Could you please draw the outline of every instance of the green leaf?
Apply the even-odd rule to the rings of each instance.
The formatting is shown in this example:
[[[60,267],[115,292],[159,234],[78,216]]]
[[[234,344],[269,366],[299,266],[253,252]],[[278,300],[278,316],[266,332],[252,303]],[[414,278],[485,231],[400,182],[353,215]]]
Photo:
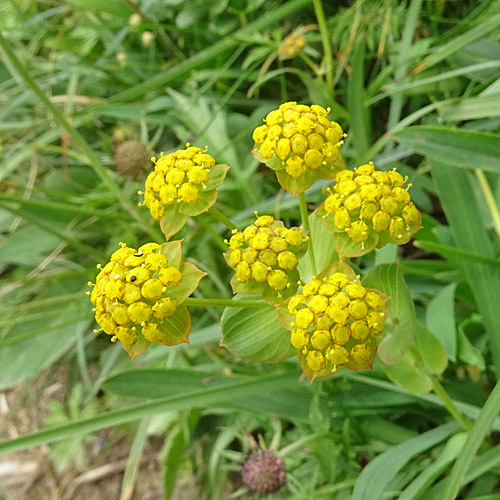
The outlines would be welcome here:
[[[182,202],[178,204],[178,210],[180,214],[191,216],[196,216],[200,214],[209,210],[215,203],[217,199],[218,195],[217,191],[214,188],[213,190],[199,191],[199,198],[197,202],[187,204]]]
[[[181,264],[179,269],[183,276],[183,278],[180,284],[174,287],[168,287],[168,293],[178,304],[182,304],[194,291],[198,286],[201,279],[208,274],[197,268],[194,264],[187,262]]]
[[[127,345],[121,344],[122,348],[126,351],[132,361],[138,356],[146,351],[150,347],[150,342],[140,333],[137,340],[133,345]]]
[[[227,386],[218,386],[205,389],[195,390],[172,396],[123,408],[67,424],[60,425],[44,430],[6,441],[0,442],[0,453],[8,452],[28,448],[42,444],[61,440],[79,434],[83,434],[108,427],[139,419],[145,416],[159,413],[183,410],[198,407],[205,407],[238,398],[243,394],[249,396],[266,393],[278,392],[290,386],[295,387],[299,384],[297,372],[277,375],[273,374],[233,383]]]
[[[165,341],[160,343],[166,346],[171,346],[183,343],[190,344],[188,339],[191,328],[191,321],[189,312],[187,307],[181,304],[177,306],[175,313],[170,317],[163,320],[158,325],[158,329],[167,337]]]
[[[457,341],[457,337],[455,325],[455,313],[454,302],[456,283],[452,283],[439,291],[434,297],[428,305],[426,311],[426,322],[427,328],[437,336],[444,346],[447,354],[450,359],[456,361]]]
[[[335,245],[334,234],[327,229],[322,223],[320,219],[317,215],[317,210],[309,215],[310,232],[311,244],[314,248],[315,254],[316,265],[319,272],[328,266],[338,261],[338,257]],[[304,257],[299,260],[298,268],[301,279],[306,283],[312,275],[309,258]]]
[[[213,166],[210,171],[209,179],[206,185],[206,190],[210,190],[218,188],[224,180],[230,167],[225,164],[218,164]]]
[[[484,358],[480,350],[473,345],[468,338],[464,330],[471,324],[477,323],[473,317],[467,319],[458,326],[458,335],[457,356],[462,362],[470,366],[477,366],[480,371],[484,371],[486,368]],[[479,325],[482,329],[482,324]]]
[[[418,153],[428,157],[435,162],[444,162],[449,166],[471,169],[481,169],[500,173],[500,135],[486,132],[469,131],[453,128],[433,126],[417,126],[404,129],[394,134],[395,139],[406,147]]]
[[[438,189],[439,197],[451,230],[456,247],[492,258],[496,257],[495,250],[488,236],[488,230],[479,204],[471,194],[475,192],[476,181],[470,173],[438,161],[431,158],[432,175]],[[468,259],[456,257],[463,267],[467,281],[472,291],[490,341],[497,374],[500,374],[500,331],[498,327],[500,323],[500,310],[498,306],[498,297],[500,297],[500,278],[496,267],[474,262]],[[477,163],[481,162],[478,157]]]
[[[412,350],[408,350],[399,362],[392,364],[387,364],[380,360],[379,361],[382,368],[390,380],[397,384],[410,393],[425,393],[431,391],[433,387],[433,384],[431,378],[423,372],[418,360],[414,355]]]
[[[237,308],[225,308],[221,321],[222,335],[221,346],[225,347],[233,354],[247,361],[260,362],[279,362],[287,359],[296,353],[296,349],[290,344],[290,334],[281,324],[275,306],[263,309]],[[238,301],[239,297],[232,299]]]
[[[175,234],[183,228],[190,216],[185,214],[181,214],[177,204],[172,205],[165,205],[165,212],[164,216],[160,219],[160,227],[167,240],[171,238]]]
[[[337,231],[335,234],[335,243],[339,257],[340,258],[353,257],[365,255],[371,252],[377,245],[379,241],[379,235],[373,231],[369,231],[367,240],[360,243],[355,243],[345,231]]]
[[[439,375],[443,373],[448,364],[448,357],[443,343],[430,331],[421,322],[417,321],[417,326],[416,331],[414,348],[421,358],[423,365],[428,372],[432,374]]]
[[[177,240],[177,241],[166,242],[161,245],[161,253],[166,257],[168,261],[168,265],[174,267],[179,268],[181,264],[182,252],[181,244],[182,242]]]
[[[381,360],[386,363],[391,364],[401,361],[413,342],[416,328],[416,316],[414,304],[400,268],[399,262],[388,264],[382,264],[371,269],[362,280],[362,285],[381,291],[390,297],[388,304],[389,313],[385,323],[386,327],[382,335],[384,337],[380,343],[378,353]]]
[[[452,422],[433,429],[389,449],[378,456],[374,459],[364,468],[359,476],[354,488],[352,500],[379,499],[387,489],[390,483],[404,466],[412,459],[419,454],[433,447],[445,439],[458,429],[458,423]]]

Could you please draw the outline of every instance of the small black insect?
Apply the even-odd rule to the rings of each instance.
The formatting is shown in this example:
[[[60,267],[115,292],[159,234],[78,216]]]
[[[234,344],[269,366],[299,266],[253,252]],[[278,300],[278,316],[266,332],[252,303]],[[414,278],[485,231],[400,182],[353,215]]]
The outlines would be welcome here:
[[[135,282],[137,279],[137,277],[135,276],[131,276],[130,279],[131,282]]]

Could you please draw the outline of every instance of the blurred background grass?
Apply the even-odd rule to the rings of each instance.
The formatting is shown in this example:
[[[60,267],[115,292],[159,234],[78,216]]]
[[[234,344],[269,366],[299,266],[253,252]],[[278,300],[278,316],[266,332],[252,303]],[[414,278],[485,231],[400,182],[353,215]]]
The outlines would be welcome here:
[[[272,172],[260,166],[252,156],[251,132],[268,112],[287,99],[330,106],[331,115],[349,134],[342,149],[349,168],[373,159],[380,169],[397,168],[412,179],[412,196],[426,220],[413,245],[386,249],[354,261],[362,269],[399,258],[420,320],[444,343],[450,361],[443,383],[466,416],[476,418],[500,367],[498,248],[500,86],[499,1],[364,0],[337,2],[238,0],[49,1],[5,0],[0,3],[1,34],[0,89],[0,387],[2,394],[0,437],[6,440],[53,425],[67,425],[63,440],[26,455],[6,455],[7,464],[33,462],[33,472],[23,481],[0,481],[0,498],[28,498],[251,498],[237,474],[246,455],[255,443],[278,450],[286,463],[287,487],[269,498],[321,498],[366,500],[374,479],[360,473],[375,456],[387,452],[374,474],[384,498],[442,498],[437,481],[461,450],[463,442],[437,398],[430,394],[408,394],[381,372],[344,374],[311,385],[298,381],[299,370],[295,359],[275,366],[243,363],[218,347],[220,310],[192,308],[194,346],[168,349],[155,345],[132,364],[120,346],[92,333],[94,324],[85,286],[121,240],[132,246],[164,239],[144,209],[137,208],[138,194],[151,166],[147,157],[172,151],[190,141],[232,167],[219,192],[217,207],[239,224],[251,220],[255,210],[279,215],[287,224],[299,221],[298,199],[283,193]],[[184,256],[208,273],[194,297],[231,298],[229,270],[221,255],[226,229],[203,213],[181,230]],[[464,478],[464,498],[500,499],[497,470],[500,457],[495,433],[483,446],[483,461]],[[283,53],[283,43],[292,32],[304,37],[305,47],[291,58]],[[48,433],[14,446],[26,449],[64,436]],[[320,201],[323,183],[307,191],[311,207]],[[178,395],[177,402],[146,403],[137,397],[160,398]],[[223,389],[229,380],[242,386]],[[101,467],[119,463],[115,470]]]

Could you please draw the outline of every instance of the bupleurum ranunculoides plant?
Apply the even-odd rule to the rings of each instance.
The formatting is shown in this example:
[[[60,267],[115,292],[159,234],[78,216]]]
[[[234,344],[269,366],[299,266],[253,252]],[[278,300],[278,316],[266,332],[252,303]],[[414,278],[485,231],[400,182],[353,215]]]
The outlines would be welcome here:
[[[94,306],[95,318],[101,329],[94,332],[102,331],[111,336],[113,342],[119,341],[132,359],[146,350],[151,343],[158,343],[168,346],[176,345],[188,341],[191,324],[190,316],[187,308],[183,303],[197,287],[200,281],[206,274],[192,264],[181,261],[181,241],[174,241],[162,244],[148,243],[136,249],[120,244],[121,248],[113,253],[108,263],[104,267],[98,265],[99,272],[94,283],[88,282],[93,289],[88,293]]]
[[[182,228],[190,217],[198,215],[208,210],[215,204],[217,197],[217,189],[223,181],[229,168],[226,164],[216,164],[215,159],[203,149],[186,144],[186,148],[166,155],[162,153],[159,159],[151,158],[156,168],[148,175],[145,185],[145,192],[138,192],[144,195],[144,201],[141,205],[146,205],[149,209],[152,217],[160,223],[162,231],[168,239]]]
[[[233,300],[189,298],[205,274],[192,264],[181,262],[181,241],[147,244],[135,249],[123,245],[100,270],[90,294],[98,324],[114,341],[119,340],[133,359],[152,343],[171,345],[189,341],[190,319],[186,304],[222,307],[234,313],[222,314],[223,344],[231,351],[232,338],[235,352],[244,359],[255,361],[283,360],[296,349],[301,367],[310,381],[331,375],[342,368],[361,370],[372,366],[387,319],[390,297],[377,290],[365,287],[348,263],[349,257],[364,255],[389,243],[400,245],[408,242],[421,226],[421,215],[411,200],[408,190],[411,185],[395,170],[387,172],[377,171],[372,163],[347,171],[338,152],[345,134],[338,123],[329,120],[327,110],[320,106],[287,102],[268,114],[264,124],[254,130],[254,156],[276,172],[279,183],[293,195],[298,194],[302,223],[300,227],[288,227],[270,215],[256,215],[256,220],[241,230],[213,206],[217,198],[217,189],[225,178],[229,166],[219,164],[203,149],[187,145],[185,149],[153,159],[154,169],[146,179],[143,205],[147,206],[168,240],[183,227],[189,218],[208,211],[232,231],[224,257],[234,272],[231,283],[234,294]],[[334,180],[316,214],[324,225],[314,226],[321,235],[320,259],[316,260],[304,191],[319,179]],[[322,262],[323,269],[316,269],[316,262]]]
[[[255,158],[276,171],[277,178],[282,187],[293,195],[303,192],[308,188],[318,179],[333,179],[338,171],[344,169],[344,164],[339,155],[339,149],[345,135],[338,122],[328,120],[328,111],[318,105],[309,106],[292,102],[288,102],[281,105],[266,116],[265,123],[254,130],[253,135],[255,146],[253,151]]]

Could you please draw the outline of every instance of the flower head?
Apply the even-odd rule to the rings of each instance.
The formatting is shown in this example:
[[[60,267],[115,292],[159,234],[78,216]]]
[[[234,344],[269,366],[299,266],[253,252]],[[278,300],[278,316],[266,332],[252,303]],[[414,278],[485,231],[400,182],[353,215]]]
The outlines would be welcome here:
[[[189,315],[186,307],[182,303],[193,291],[204,274],[191,264],[180,262],[180,244],[174,242],[161,245],[149,242],[137,249],[120,244],[121,248],[113,253],[109,262],[103,268],[100,264],[95,284],[88,282],[93,289],[88,293],[94,306],[95,318],[101,329],[94,332],[102,331],[111,336],[113,342],[119,341],[132,357],[141,353],[152,343],[172,345],[187,341],[190,327]],[[176,325],[173,331],[172,319],[186,323],[180,328]]]
[[[267,450],[260,450],[253,452],[245,462],[242,471],[242,478],[245,485],[258,494],[272,493],[278,491],[285,483],[285,474],[282,470],[284,463],[282,459],[277,459],[273,451],[269,449]]]
[[[283,299],[283,293],[288,295],[296,291],[298,258],[305,253],[307,246],[307,236],[302,228],[285,228],[281,221],[277,221],[271,216],[258,216],[256,222],[248,226],[242,231],[234,231],[232,236],[228,242],[229,250],[225,254],[226,261],[235,271],[235,277],[232,281],[234,293],[263,293],[265,298],[272,301],[273,296],[280,303]]]
[[[291,344],[298,349],[299,358],[304,371],[310,379],[328,376],[344,367],[354,370],[358,370],[371,367],[377,350],[377,338],[383,330],[387,296],[375,290],[367,289],[360,284],[358,280],[342,272],[336,272],[322,279],[314,278],[303,286],[301,293],[294,295],[285,304],[289,313],[293,318],[291,324]]]
[[[339,157],[339,150],[344,134],[339,124],[328,119],[328,111],[318,105],[307,106],[293,102],[288,102],[279,106],[277,110],[271,111],[265,118],[265,124],[256,128],[253,133],[253,138],[255,142],[254,154],[257,159],[276,171],[279,183],[293,195],[304,191],[318,179],[332,179],[338,171],[344,168],[343,164]]]
[[[323,220],[326,226],[337,233],[344,233],[357,249],[350,256],[363,254],[369,252],[376,246],[380,248],[389,242],[398,245],[407,243],[411,238],[421,227],[421,217],[420,213],[411,200],[408,190],[412,184],[405,185],[409,179],[401,176],[396,170],[385,172],[375,170],[372,162],[357,168],[353,171],[346,170],[337,174],[334,185],[329,190],[329,194],[321,206],[318,214]]]
[[[301,32],[295,31],[283,39],[282,43],[278,49],[278,53],[279,57],[283,60],[291,59],[297,56],[302,50],[306,44],[305,38]]]
[[[142,205],[146,205],[149,209],[153,218],[161,222],[162,230],[168,238],[182,227],[190,216],[195,216],[209,209],[215,202],[217,198],[216,188],[222,183],[229,167],[225,165],[216,165],[214,158],[200,148],[191,146],[187,143],[187,148],[167,155],[161,154],[160,158],[151,158],[156,168],[147,177],[145,187],[144,198]]]

